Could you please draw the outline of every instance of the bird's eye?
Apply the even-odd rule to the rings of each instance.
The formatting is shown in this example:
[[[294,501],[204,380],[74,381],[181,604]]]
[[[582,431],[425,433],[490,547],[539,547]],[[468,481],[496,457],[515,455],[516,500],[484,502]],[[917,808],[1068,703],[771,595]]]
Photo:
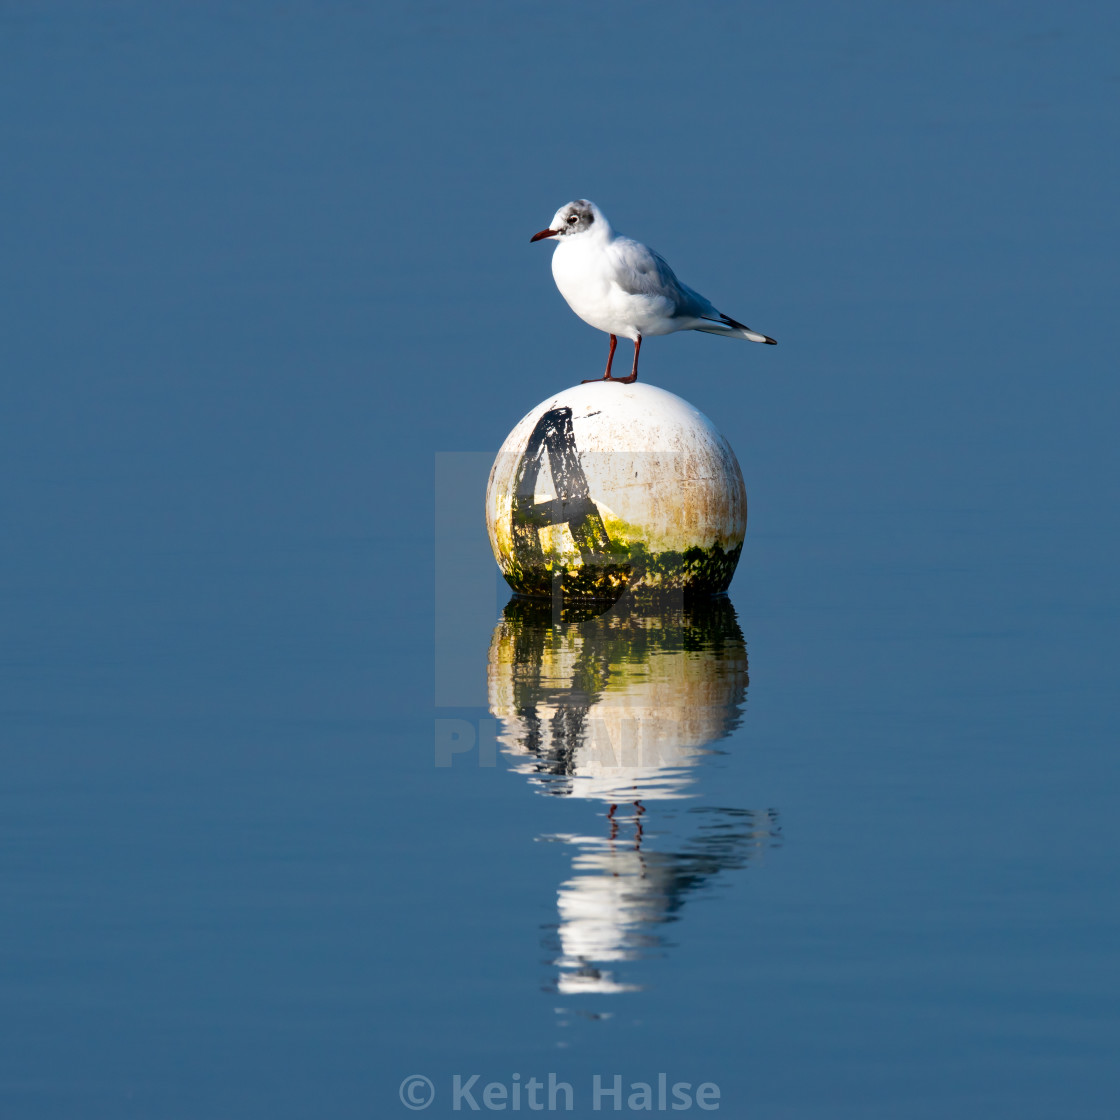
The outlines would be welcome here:
[[[578,221],[578,216],[572,213],[567,219],[568,223],[574,223]]]

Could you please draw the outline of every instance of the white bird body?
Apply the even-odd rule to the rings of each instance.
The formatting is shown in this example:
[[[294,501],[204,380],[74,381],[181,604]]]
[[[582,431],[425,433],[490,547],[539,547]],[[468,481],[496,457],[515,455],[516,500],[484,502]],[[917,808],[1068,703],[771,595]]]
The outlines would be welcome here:
[[[615,234],[598,208],[586,200],[576,200],[557,211],[550,226],[531,239],[556,238],[552,269],[556,285],[570,307],[582,320],[612,336],[605,380],[636,380],[637,355],[643,337],[692,330],[772,344],[775,340],[753,331],[718,311],[706,298],[681,283],[663,258],[644,244]],[[609,375],[617,335],[635,341],[635,367],[629,379],[615,379]]]
[[[679,328],[671,323],[676,309],[673,301],[666,293],[636,291],[634,283],[624,285],[626,277],[636,275],[635,258],[645,257],[643,264],[653,263],[652,253],[645,246],[626,238],[611,236],[610,240],[590,231],[585,235],[558,241],[552,259],[552,272],[559,291],[576,314],[595,328],[636,341],[637,337],[670,333]]]

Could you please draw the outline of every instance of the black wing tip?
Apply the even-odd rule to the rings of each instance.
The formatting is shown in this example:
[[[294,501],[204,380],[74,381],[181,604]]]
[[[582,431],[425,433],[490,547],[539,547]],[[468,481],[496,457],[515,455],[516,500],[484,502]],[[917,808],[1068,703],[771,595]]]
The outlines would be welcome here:
[[[753,331],[751,328],[725,314],[720,313],[720,319],[728,325],[734,328],[750,331],[753,333],[762,333]],[[764,344],[777,345],[777,340],[763,335]]]

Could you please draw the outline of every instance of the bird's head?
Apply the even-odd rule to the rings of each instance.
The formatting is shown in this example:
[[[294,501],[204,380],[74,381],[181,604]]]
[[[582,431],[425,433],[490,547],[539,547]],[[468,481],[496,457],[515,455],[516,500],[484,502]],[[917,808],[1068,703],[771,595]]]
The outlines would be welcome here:
[[[563,238],[575,236],[590,232],[609,232],[609,225],[595,204],[585,199],[579,199],[568,203],[558,210],[551,221],[549,227],[533,235],[530,240],[535,241],[547,238]]]

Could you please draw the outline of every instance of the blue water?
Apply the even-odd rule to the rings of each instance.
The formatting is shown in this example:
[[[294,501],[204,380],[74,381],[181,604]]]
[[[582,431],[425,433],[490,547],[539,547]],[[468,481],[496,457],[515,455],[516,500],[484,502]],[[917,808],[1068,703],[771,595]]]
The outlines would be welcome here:
[[[24,1118],[402,1116],[401,1080],[422,1073],[437,1089],[429,1116],[452,1114],[454,1075],[513,1088],[554,1075],[587,1114],[595,1075],[611,1083],[713,1083],[725,1116],[1111,1118],[1117,1096],[1116,700],[1117,386],[1110,330],[1116,296],[1118,15],[1112,5],[670,4],[139,5],[6,6],[0,16],[3,123],[0,441],[3,769],[0,821],[0,1115]],[[739,456],[751,505],[745,553],[716,628],[680,619],[649,643],[644,621],[528,620],[521,707],[568,721],[625,678],[681,671],[717,684],[689,756],[669,755],[654,781],[677,796],[613,801],[553,773],[494,699],[493,653],[511,623],[488,556],[477,473],[521,415],[560,387],[601,372],[607,342],[566,309],[532,234],[572,196],[592,197],[621,231],[650,242],[723,310],[780,340],[774,349],[677,334],[643,348],[642,375],[711,415]],[[593,691],[540,653],[567,643],[605,672]],[[436,765],[449,720],[478,740]],[[471,575],[454,610],[444,596],[457,564]],[[441,455],[473,464],[448,491]]]

